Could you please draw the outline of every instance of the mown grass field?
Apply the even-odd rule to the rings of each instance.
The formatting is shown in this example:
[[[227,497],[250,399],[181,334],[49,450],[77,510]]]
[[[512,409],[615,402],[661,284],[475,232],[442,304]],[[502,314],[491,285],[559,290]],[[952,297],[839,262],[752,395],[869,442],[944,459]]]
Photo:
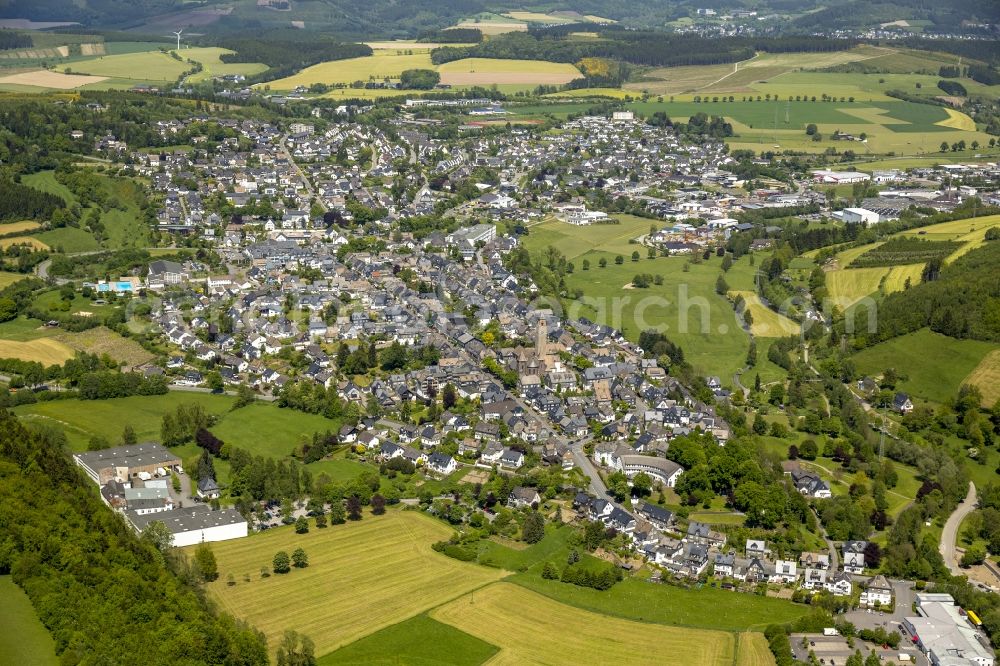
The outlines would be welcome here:
[[[894,368],[903,379],[897,382],[897,389],[916,397],[940,403],[953,399],[959,387],[981,363],[986,356],[1000,347],[993,343],[971,340],[958,340],[924,329],[895,338],[860,351],[852,357],[860,374],[879,375],[887,368]],[[992,363],[984,369],[984,374],[989,374]]]
[[[291,527],[277,528],[252,537],[213,544],[220,574],[219,580],[207,585],[208,593],[225,610],[252,623],[267,636],[272,653],[285,629],[293,629],[310,637],[315,643],[317,655],[324,655],[358,639],[458,597],[504,576],[505,572],[460,562],[433,551],[431,544],[452,534],[451,528],[417,512],[393,511],[377,518],[366,511],[363,520],[297,535]],[[273,556],[279,550],[291,551],[301,546],[309,556],[309,567],[261,579],[261,566],[270,569]],[[237,583],[228,587],[226,577],[234,573]],[[251,582],[244,582],[244,574],[250,575]]]
[[[734,635],[724,632],[659,626],[604,616],[556,602],[518,586],[507,583],[496,583],[433,610],[431,617],[500,647],[500,653],[489,662],[496,665],[600,663],[605,664],[662,664],[666,654],[684,654],[684,661],[694,666],[730,666],[736,653]]]
[[[73,203],[77,200],[75,195],[64,185],[56,180],[54,171],[48,170],[22,176],[21,182],[36,189],[61,197],[68,203]]]
[[[188,63],[174,58],[158,50],[136,53],[102,56],[68,65],[73,72],[115,78],[154,81],[173,81],[191,67]]]
[[[995,349],[987,354],[977,366],[964,378],[963,383],[978,386],[983,396],[982,404],[987,407],[992,407],[1000,398],[1000,350]]]
[[[67,253],[84,252],[99,249],[100,245],[91,233],[75,227],[64,227],[34,234],[33,238],[51,247]]]
[[[2,271],[0,271],[0,290],[27,277],[25,274]]]
[[[736,632],[752,630],[761,630],[769,624],[789,622],[807,613],[808,607],[780,599],[725,591],[718,588],[689,589],[628,578],[605,592],[543,579],[534,572],[514,575],[508,580],[559,602],[594,612],[629,620],[675,626]],[[719,613],[719,608],[724,608],[726,613]]]
[[[0,358],[13,358],[28,361],[39,362],[46,366],[51,365],[60,365],[75,356],[76,351],[64,343],[48,338],[42,338],[28,341],[0,340]]]
[[[231,396],[181,391],[171,391],[164,395],[142,396],[96,401],[66,400],[27,405],[18,408],[19,414],[61,425],[65,429],[71,448],[84,451],[91,436],[100,436],[113,442],[119,440],[124,425],[131,424],[140,441],[159,441],[163,414],[175,411],[178,405],[196,403],[219,420],[210,430],[225,442],[259,455],[281,458],[289,456],[295,447],[315,432],[337,431],[340,423],[321,416],[278,407],[271,403],[259,402],[236,411],[230,411],[233,400]],[[44,338],[26,343],[0,341],[0,351],[7,345],[41,345],[50,343],[72,349],[52,339]],[[349,476],[349,470],[343,470],[342,475]]]
[[[751,331],[755,337],[786,337],[797,333],[800,329],[799,324],[791,319],[766,307],[761,301],[757,294],[751,291],[731,291],[730,294],[734,299],[738,296],[742,296],[751,315]]]
[[[499,651],[497,647],[446,624],[434,620],[423,614],[382,629],[322,657],[318,661],[319,666],[396,666],[400,664],[435,664],[443,666],[477,666],[487,661]]]
[[[774,666],[776,662],[765,637],[760,633],[745,632],[738,635],[737,653],[735,662],[736,666]]]
[[[54,666],[60,663],[55,652],[55,644],[48,631],[39,619],[28,597],[21,588],[14,583],[10,575],[2,575],[0,579],[0,655],[0,663],[9,664],[23,664],[33,666]]]

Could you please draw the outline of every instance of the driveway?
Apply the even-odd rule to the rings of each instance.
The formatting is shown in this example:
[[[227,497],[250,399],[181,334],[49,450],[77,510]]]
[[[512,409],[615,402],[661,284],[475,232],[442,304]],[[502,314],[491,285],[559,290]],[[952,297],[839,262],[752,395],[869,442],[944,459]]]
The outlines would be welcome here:
[[[975,510],[977,502],[977,493],[974,485],[970,480],[968,493],[964,501],[957,506],[946,522],[942,532],[939,550],[946,564],[953,575],[958,576],[967,574],[958,565],[955,549],[958,536],[958,531],[963,519]]]

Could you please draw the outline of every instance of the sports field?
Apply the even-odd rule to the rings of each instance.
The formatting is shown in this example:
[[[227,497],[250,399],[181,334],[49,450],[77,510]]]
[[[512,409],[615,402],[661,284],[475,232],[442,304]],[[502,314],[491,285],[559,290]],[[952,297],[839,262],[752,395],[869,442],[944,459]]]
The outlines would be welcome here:
[[[267,636],[272,652],[284,630],[292,629],[309,636],[315,643],[317,655],[323,655],[355,640],[461,596],[507,574],[502,571],[460,562],[433,551],[431,544],[453,534],[449,527],[417,512],[391,511],[379,518],[366,511],[363,520],[321,529],[312,528],[308,534],[296,535],[292,526],[273,529],[252,537],[213,544],[220,574],[219,580],[206,586],[210,595],[225,610],[252,623]],[[309,557],[309,567],[284,574],[261,578],[261,566],[270,568],[273,555],[280,550],[291,551],[301,546]],[[237,584],[228,587],[226,580],[233,573]],[[244,582],[244,574],[251,576],[251,582]]]
[[[556,602],[518,586],[507,583],[495,583],[433,610],[430,615],[433,619],[449,624],[500,648],[500,653],[489,662],[493,665],[602,663],[607,664],[663,664],[665,655],[684,655],[684,661],[692,666],[731,666],[735,655],[735,637],[727,632],[687,629],[642,623],[604,616]],[[574,631],[574,627],[587,629]]]
[[[1000,348],[997,344],[973,340],[958,340],[924,329],[895,338],[860,351],[852,357],[860,375],[880,375],[886,368],[894,368],[902,378],[897,384],[897,388],[914,396],[941,403],[952,400],[962,383],[992,376],[997,372],[997,354],[991,353]],[[989,353],[991,359],[985,360]]]
[[[0,628],[0,663],[9,664],[22,664],[34,666],[54,666],[60,663],[55,654],[55,644],[51,636],[39,619],[30,600],[23,590],[13,582],[10,575],[2,575],[0,579]]]
[[[982,405],[986,407],[992,407],[1000,398],[1000,349],[995,349],[987,354],[977,366],[966,377],[962,383],[974,385],[980,389],[983,397]]]

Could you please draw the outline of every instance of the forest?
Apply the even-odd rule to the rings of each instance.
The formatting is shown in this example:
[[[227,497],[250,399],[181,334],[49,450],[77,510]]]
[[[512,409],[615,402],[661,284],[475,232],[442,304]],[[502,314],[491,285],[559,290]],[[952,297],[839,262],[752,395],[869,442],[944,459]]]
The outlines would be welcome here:
[[[101,502],[91,483],[71,462],[58,435],[28,430],[9,411],[0,411],[0,493],[5,499],[0,505],[0,574],[11,574],[15,583],[25,590],[43,624],[52,632],[61,664],[112,663],[120,655],[141,655],[145,664],[223,664],[231,666],[252,666],[269,663],[264,635],[224,614],[215,614],[188,581],[186,560],[175,556],[168,544],[138,536]]]
[[[20,184],[8,178],[0,178],[0,222],[7,222],[27,220],[48,220],[56,210],[63,207],[65,203],[60,197]]]
[[[859,349],[912,332],[924,327],[955,338],[967,338],[988,341],[1000,341],[1000,283],[996,275],[996,266],[1000,265],[1000,242],[990,240],[985,246],[967,253],[949,265],[935,269],[930,261],[925,269],[923,282],[904,291],[891,294],[878,304],[877,328],[873,331],[846,331],[846,322],[842,320],[835,323],[837,330],[853,336],[854,345]],[[855,321],[864,321],[866,316],[855,312]]]
[[[702,65],[734,62],[751,58],[757,51],[780,52],[823,52],[849,49],[857,43],[853,40],[834,40],[822,38],[711,38],[646,31],[627,31],[620,28],[605,27],[598,32],[600,39],[590,40],[570,40],[563,37],[574,31],[593,30],[593,25],[588,27],[577,25],[510,33],[496,36],[470,49],[450,47],[442,47],[431,52],[432,62],[440,64],[468,57],[545,60],[555,62],[575,63],[584,58],[608,58],[638,65],[655,66]]]
[[[33,47],[33,41],[30,35],[9,30],[4,29],[0,31],[0,50],[5,50],[27,48]]]

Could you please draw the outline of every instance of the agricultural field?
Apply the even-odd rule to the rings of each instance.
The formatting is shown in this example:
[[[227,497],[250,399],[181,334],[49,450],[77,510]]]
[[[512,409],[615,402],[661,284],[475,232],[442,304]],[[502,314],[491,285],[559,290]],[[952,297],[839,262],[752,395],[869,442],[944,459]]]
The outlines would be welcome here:
[[[178,60],[165,53],[157,50],[137,53],[105,56],[74,63],[70,66],[73,72],[110,78],[168,82],[174,81],[190,68],[190,65],[182,60]]]
[[[510,20],[499,19],[501,20],[466,20],[458,23],[453,27],[460,28],[472,28],[480,30],[485,35],[495,35],[513,32],[522,32],[527,31],[529,25],[525,22],[519,22]]]
[[[394,52],[376,51],[372,56],[368,56],[320,63],[306,68],[288,77],[268,82],[272,90],[290,90],[300,86],[308,87],[317,83],[330,85],[341,84],[347,85],[359,81],[398,79],[403,70],[414,69],[435,69],[428,52],[415,53],[411,55],[398,55]],[[390,91],[372,91],[385,93]]]
[[[0,289],[6,288],[6,287],[27,277],[25,274],[2,271],[0,271]]]
[[[100,326],[86,331],[73,333],[63,333],[53,338],[76,350],[92,354],[106,355],[125,365],[125,369],[133,368],[152,361],[155,357],[135,341],[123,337],[105,326]]]
[[[470,85],[486,86],[497,84],[538,85],[542,84],[551,85],[564,84],[582,76],[579,70],[571,64],[550,62],[535,60],[516,60],[477,58],[466,58],[440,65],[437,69],[441,75],[441,82],[455,86]]]
[[[247,538],[213,544],[221,578],[207,586],[208,592],[221,608],[252,623],[267,636],[272,652],[284,630],[293,629],[310,637],[315,643],[317,655],[325,655],[360,638],[414,616],[506,576],[506,572],[463,563],[433,551],[431,544],[452,535],[452,528],[416,512],[394,510],[379,518],[367,512],[363,520],[298,535],[289,525]],[[261,567],[270,568],[272,557],[279,550],[291,551],[301,546],[309,556],[309,568],[293,569],[290,573],[260,578]],[[230,573],[236,577],[236,585],[229,586],[225,581]]]
[[[0,626],[4,627],[0,635],[0,662],[8,664],[29,664],[33,666],[54,666],[60,663],[55,652],[55,644],[50,634],[38,617],[30,600],[21,588],[14,583],[10,575],[2,575],[0,579]]]
[[[37,70],[0,76],[0,90],[25,91],[29,92],[42,89],[70,90],[80,88],[87,85],[101,83],[107,80],[107,76],[60,73],[46,70]]]
[[[977,366],[965,378],[962,383],[974,385],[980,389],[983,397],[983,406],[992,407],[1000,398],[1000,350],[996,349],[987,354]]]
[[[226,49],[215,47],[201,47],[199,48],[185,48],[179,53],[185,60],[189,59],[202,64],[203,70],[187,78],[186,82],[195,83],[217,77],[231,75],[240,75],[249,76],[266,71],[269,67],[262,63],[225,63],[220,59],[221,55],[234,52]]]
[[[627,578],[609,590],[601,591],[543,579],[537,574],[519,573],[508,580],[559,602],[608,616],[648,623],[733,632],[763,630],[768,624],[790,622],[808,613],[808,607],[781,599],[734,593],[715,588],[688,589],[631,578]],[[726,613],[721,615],[717,612],[720,607],[726,607]]]
[[[742,296],[751,314],[751,333],[756,337],[785,337],[798,333],[801,327],[798,323],[779,313],[772,310],[763,304],[757,294],[751,291],[730,291],[730,296],[734,299],[738,296]]]
[[[500,648],[500,652],[490,663],[495,664],[556,663],[603,663],[658,664],[663,662],[663,654],[684,654],[686,663],[699,666],[730,666],[735,656],[734,636],[726,632],[688,629],[655,625],[608,617],[556,602],[518,586],[501,582],[476,591],[431,611],[431,618],[455,627]],[[587,627],[587,631],[566,631],[566,627]],[[524,612],[531,608],[530,618]]]
[[[28,341],[0,340],[0,358],[14,358],[31,362],[39,362],[46,366],[51,365],[60,365],[75,356],[76,351],[64,343],[48,338],[42,338]]]
[[[100,245],[91,233],[75,227],[63,227],[35,234],[32,237],[52,248],[68,253],[85,252],[99,249]]]
[[[0,224],[0,235],[4,235],[22,233],[28,231],[34,230],[40,227],[40,223],[33,221],[22,221],[20,222],[15,222]]]
[[[920,237],[911,236],[891,239],[868,250],[856,258],[851,262],[850,267],[860,268],[890,266],[894,266],[919,263],[924,264],[935,259],[942,260],[957,249],[962,244],[956,241],[944,240],[927,240]]]
[[[48,250],[50,246],[38,239],[30,236],[15,236],[17,237],[4,238],[0,238],[0,247],[5,249],[11,246],[16,245],[30,246],[38,250]]]
[[[348,85],[356,82],[381,81],[385,79],[398,79],[402,72],[409,69],[432,69],[440,72],[442,83],[455,86],[490,85],[532,87],[541,84],[562,84],[579,77],[580,73],[573,65],[540,61],[472,58],[455,61],[437,66],[431,63],[429,51],[378,50],[371,56],[326,62],[308,67],[293,75],[267,84],[274,90],[287,90],[319,83],[330,85]],[[379,97],[407,93],[396,90],[345,89],[333,91],[347,97],[368,96]]]
[[[953,221],[905,231],[896,235],[900,237],[913,237],[935,241],[952,241],[960,243],[958,249],[951,253],[945,258],[944,263],[950,263],[964,254],[985,244],[985,234],[991,228],[1000,226],[1000,215],[980,217]]]
[[[774,666],[776,662],[764,635],[760,633],[745,632],[738,635],[736,666]]]
[[[987,378],[996,372],[994,351],[1000,348],[997,344],[973,340],[958,340],[924,329],[886,341],[860,351],[852,357],[859,373],[864,375],[879,376],[886,368],[893,368],[901,378],[897,383],[897,389],[908,393],[912,396],[940,403],[953,399],[958,387],[975,373],[980,373],[978,377]],[[991,355],[991,360],[985,361],[987,355]]]
[[[497,647],[448,625],[429,618],[425,613],[382,629],[324,656],[318,660],[319,666],[395,666],[399,664],[437,664],[443,666],[477,666],[486,662],[499,651]]]
[[[720,270],[719,260],[715,258],[684,268],[689,259],[678,257],[647,259],[647,248],[628,241],[649,232],[650,220],[628,216],[619,216],[621,224],[578,227],[557,221],[546,222],[532,227],[522,243],[532,254],[541,255],[549,245],[556,247],[575,265],[575,271],[564,279],[569,290],[581,290],[585,297],[581,300],[567,301],[564,305],[570,317],[582,316],[620,329],[631,340],[636,341],[641,331],[651,327],[662,327],[667,336],[683,348],[686,359],[702,374],[719,375],[727,383],[738,368],[742,367],[749,345],[748,337],[740,328],[729,300],[715,293],[715,282]],[[633,289],[630,282],[639,272],[663,276],[663,284],[643,289]],[[633,250],[641,253],[639,262],[630,261]],[[626,258],[622,265],[615,264],[617,254]],[[590,261],[590,270],[583,271],[583,260]],[[605,268],[598,267],[601,258],[608,262]]]

